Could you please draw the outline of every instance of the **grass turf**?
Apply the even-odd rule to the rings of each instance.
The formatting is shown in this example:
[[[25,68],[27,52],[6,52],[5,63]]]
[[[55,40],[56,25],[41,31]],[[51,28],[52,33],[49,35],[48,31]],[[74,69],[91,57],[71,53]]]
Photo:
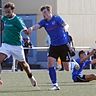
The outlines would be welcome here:
[[[67,72],[63,71],[62,72],[58,71],[57,72],[59,84],[61,89],[57,91],[52,91],[50,90],[51,86],[50,80],[48,75],[48,71],[46,70],[35,70],[33,71],[32,71],[34,75],[37,80],[38,83],[38,87],[35,88],[31,86],[31,84],[25,73],[26,72],[20,72],[22,71],[17,72],[5,71],[2,72],[2,78],[4,82],[3,86],[0,86],[0,96],[96,96],[96,81],[92,81],[87,83],[73,83],[71,79],[71,72]],[[94,70],[85,70],[84,73],[96,73],[96,71]]]

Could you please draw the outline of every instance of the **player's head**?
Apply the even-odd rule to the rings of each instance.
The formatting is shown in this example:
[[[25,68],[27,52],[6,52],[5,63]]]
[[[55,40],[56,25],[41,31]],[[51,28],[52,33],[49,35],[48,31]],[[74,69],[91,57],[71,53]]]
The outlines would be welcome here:
[[[80,51],[79,52],[79,57],[82,58],[87,54],[84,53],[86,52],[82,50]]]
[[[4,11],[6,16],[10,18],[10,16],[11,18],[14,12],[15,7],[14,3],[9,2],[5,4],[4,7]]]
[[[42,6],[40,9],[40,11],[41,11],[44,18],[45,19],[49,20],[50,18],[51,16],[52,18],[52,7],[49,5],[44,5],[46,6]]]

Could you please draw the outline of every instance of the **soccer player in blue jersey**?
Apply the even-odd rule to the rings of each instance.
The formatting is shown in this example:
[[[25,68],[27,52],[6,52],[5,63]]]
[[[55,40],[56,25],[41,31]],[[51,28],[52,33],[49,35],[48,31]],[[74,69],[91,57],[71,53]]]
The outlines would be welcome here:
[[[52,7],[47,5],[44,6],[42,6],[40,10],[44,18],[38,23],[29,28],[29,33],[31,33],[31,31],[36,30],[40,28],[44,27],[46,31],[50,37],[51,44],[50,45],[48,59],[48,63],[49,75],[52,82],[52,90],[58,90],[61,88],[58,85],[56,73],[56,71],[54,67],[54,62],[55,64],[56,58],[57,60],[59,56],[62,61],[65,69],[65,70],[69,71],[68,62],[69,62],[69,58],[67,57],[68,55],[68,49],[69,51],[67,44],[66,39],[65,41],[66,37],[65,33],[69,26],[61,17],[56,15],[52,15]]]
[[[72,72],[72,78],[74,82],[88,82],[94,80],[96,80],[96,75],[94,74],[87,74],[89,75],[82,74],[83,69],[90,64],[96,64],[96,59],[94,59],[91,61],[89,60],[90,56],[92,56],[96,51],[96,49],[94,49],[90,52],[89,53],[87,56],[83,50],[82,49],[79,53],[79,57],[80,58],[76,59],[76,61],[79,65],[80,66],[79,70],[77,70],[74,68]]]
[[[9,2],[4,5],[4,10],[5,14],[2,18],[2,22],[4,23],[3,38],[3,42],[1,47],[0,48],[0,64],[7,58],[11,56],[11,55],[17,60],[18,60],[19,63],[26,72],[28,77],[30,80],[33,86],[36,86],[36,81],[31,72],[30,68],[25,59],[23,47],[22,48],[21,41],[22,43],[21,31],[24,31],[27,35],[28,33],[28,31],[24,23],[20,17],[16,16],[15,12],[14,14],[15,5],[13,3]],[[2,84],[2,80],[0,80],[1,83],[0,84]]]

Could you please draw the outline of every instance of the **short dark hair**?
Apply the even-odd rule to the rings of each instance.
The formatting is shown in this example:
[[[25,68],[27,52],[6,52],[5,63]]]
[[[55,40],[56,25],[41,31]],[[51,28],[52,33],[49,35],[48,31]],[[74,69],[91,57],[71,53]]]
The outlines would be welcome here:
[[[14,3],[8,2],[4,5],[4,9],[7,8],[11,8],[12,10],[16,8],[15,7]]]
[[[44,5],[46,6],[42,6],[40,9],[41,13],[44,9],[48,9],[46,10],[50,11],[52,10],[52,7],[49,5]]]
[[[80,55],[85,53],[86,52],[82,50],[80,51],[79,52],[79,58],[80,56]]]

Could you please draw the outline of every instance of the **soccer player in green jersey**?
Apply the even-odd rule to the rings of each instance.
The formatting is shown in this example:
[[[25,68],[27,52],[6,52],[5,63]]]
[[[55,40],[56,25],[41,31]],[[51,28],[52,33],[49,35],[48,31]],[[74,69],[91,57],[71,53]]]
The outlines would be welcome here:
[[[16,16],[15,12],[14,14],[15,5],[13,3],[9,2],[4,5],[4,10],[5,14],[6,15],[2,16],[2,20],[4,24],[3,35],[3,39],[2,46],[0,48],[0,65],[6,58],[10,57],[11,54],[15,59],[19,61],[19,63],[26,72],[28,77],[30,80],[33,86],[37,86],[35,85],[37,84],[35,79],[32,74],[30,68],[25,59],[24,52],[22,45],[21,46],[22,40],[21,35],[21,31],[24,31],[26,35],[27,33],[28,35],[28,31],[24,23],[20,17]],[[0,80],[0,84],[2,84],[2,80]]]

